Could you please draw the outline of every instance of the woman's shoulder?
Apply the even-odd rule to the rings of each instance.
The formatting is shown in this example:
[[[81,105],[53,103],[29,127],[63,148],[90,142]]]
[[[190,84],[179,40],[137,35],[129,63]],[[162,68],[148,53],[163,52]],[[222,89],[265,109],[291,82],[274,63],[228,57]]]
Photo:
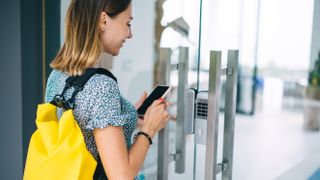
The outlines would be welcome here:
[[[92,93],[98,94],[102,94],[107,95],[104,93],[110,93],[120,95],[119,88],[117,82],[112,78],[106,75],[102,74],[95,74],[95,75],[91,77],[85,85],[84,87],[84,91],[86,89],[91,89]]]
[[[94,96],[106,96],[107,94],[120,95],[119,89],[116,81],[112,78],[106,75],[102,74],[95,74],[89,79],[85,85],[83,90],[84,94],[90,94]],[[46,101],[52,99],[54,95],[60,92],[63,88],[65,84],[65,80],[69,77],[69,75],[63,72],[54,69],[50,74],[47,81],[46,96]]]
[[[62,89],[62,86],[64,86],[65,79],[69,76],[68,75],[60,71],[53,69],[50,74],[47,80],[46,86],[45,101],[46,102],[47,102],[51,101],[56,94]]]
[[[117,82],[112,78],[106,75],[102,74],[95,74],[90,78],[86,84],[92,84],[106,86],[117,86]],[[65,73],[55,69],[53,69],[48,78],[48,83],[55,82],[64,82],[67,77],[69,77],[69,75]]]
[[[87,83],[98,84],[104,85],[108,85],[117,86],[117,82],[112,78],[106,75],[102,74],[96,74],[92,76]]]
[[[48,84],[52,83],[53,82],[60,82],[62,78],[63,79],[65,79],[69,76],[67,74],[55,69],[53,69],[50,74],[48,78]]]

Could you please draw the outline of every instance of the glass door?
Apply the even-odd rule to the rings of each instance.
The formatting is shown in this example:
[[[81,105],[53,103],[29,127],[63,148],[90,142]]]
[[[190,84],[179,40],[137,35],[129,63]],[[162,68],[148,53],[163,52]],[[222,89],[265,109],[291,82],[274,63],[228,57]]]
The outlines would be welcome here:
[[[197,80],[193,83],[189,83],[188,87],[194,87],[198,93],[209,91],[209,83],[210,51],[220,51],[222,68],[227,66],[228,50],[238,50],[239,65],[237,75],[238,79],[237,90],[236,108],[237,112],[234,139],[233,178],[238,179],[257,179],[264,177],[275,178],[287,173],[288,168],[293,167],[295,163],[304,162],[304,157],[309,157],[305,152],[314,152],[319,146],[315,144],[305,142],[311,139],[310,134],[301,131],[305,120],[303,116],[304,89],[306,85],[309,63],[313,5],[311,1],[307,4],[300,1],[257,0],[253,1],[235,0],[201,0],[198,5],[200,12],[199,16],[193,15],[194,20],[198,26],[197,42],[195,64],[196,70],[189,68],[189,74],[196,74],[192,80]],[[186,165],[186,172],[182,174],[176,173],[173,164],[169,166],[169,179],[205,179],[206,163],[206,144],[196,144],[195,135],[189,135],[186,144],[186,156],[189,161]],[[217,163],[222,162],[223,146],[224,139],[223,134],[225,120],[224,116],[225,108],[224,99],[230,95],[224,93],[226,89],[226,80],[223,76],[220,83],[221,87],[219,122]],[[279,144],[286,144],[290,149],[290,155],[285,155],[278,151]],[[287,137],[287,132],[301,140],[296,141]],[[221,178],[221,174],[217,174],[217,178]],[[307,140],[302,142],[301,138]],[[171,11],[175,13],[176,9]]]
[[[307,120],[304,92],[306,92],[308,69],[310,65],[310,52],[313,14],[314,2],[279,0],[257,0],[253,1],[235,0],[202,0],[199,63],[197,88],[200,92],[210,90],[208,79],[211,50],[221,51],[222,67],[226,67],[228,50],[239,50],[239,56],[237,104],[237,110],[234,133],[233,179],[273,179],[292,178],[303,175],[303,179],[307,179],[319,168],[320,160],[314,166],[308,163],[319,149],[319,143],[312,141],[313,136],[319,136],[318,132],[311,135],[305,128],[304,124]],[[223,162],[223,151],[225,118],[223,114],[226,108],[223,103],[228,94],[224,94],[226,86],[224,77],[220,81],[221,87],[217,163]],[[208,167],[205,163],[206,157],[206,145],[196,144],[195,158],[195,179],[205,179],[205,172]],[[305,167],[310,171],[309,176],[299,169]],[[221,178],[221,174],[217,174],[217,179]]]

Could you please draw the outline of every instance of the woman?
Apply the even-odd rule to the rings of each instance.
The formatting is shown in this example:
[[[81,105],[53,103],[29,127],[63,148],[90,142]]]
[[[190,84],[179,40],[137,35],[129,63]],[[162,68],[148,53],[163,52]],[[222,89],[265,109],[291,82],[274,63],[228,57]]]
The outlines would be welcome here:
[[[114,179],[121,180],[134,179],[142,165],[153,138],[158,131],[165,127],[168,120],[168,114],[166,110],[167,103],[162,99],[156,100],[150,107],[145,114],[141,130],[136,137],[135,141],[131,144],[131,135],[137,123],[137,116],[136,109],[146,97],[146,92],[141,98],[135,107],[129,102],[121,96],[117,83],[111,78],[104,75],[96,74],[87,82],[82,91],[77,94],[75,101],[74,115],[82,131],[88,149],[97,161],[101,160],[103,167],[108,179]],[[66,39],[62,48],[56,57],[50,65],[54,69],[50,75],[48,80],[46,92],[46,102],[50,102],[56,94],[60,94],[65,84],[66,78],[71,75],[81,75],[86,69],[95,67],[101,58],[102,53],[106,52],[115,56],[119,54],[120,49],[126,40],[132,38],[130,21],[132,20],[132,6],[130,0],[72,0],[67,13],[66,20]],[[68,90],[65,96],[71,96],[72,90]],[[63,110],[59,108],[58,115],[60,116]]]

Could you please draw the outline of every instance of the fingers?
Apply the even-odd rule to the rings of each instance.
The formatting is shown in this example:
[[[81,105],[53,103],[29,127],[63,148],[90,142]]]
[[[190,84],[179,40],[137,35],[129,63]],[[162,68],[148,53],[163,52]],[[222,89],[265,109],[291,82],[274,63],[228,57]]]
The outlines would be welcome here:
[[[136,109],[139,108],[147,97],[147,94],[145,90],[136,104],[135,102],[135,105]]]
[[[172,105],[171,104],[171,103],[167,101],[166,100],[166,105],[167,107]]]
[[[142,97],[141,95],[140,101],[142,98],[143,102],[147,97],[147,95],[146,91],[144,91]]]
[[[138,103],[142,104],[145,99],[146,99],[147,95],[146,91],[144,91],[139,100]]]
[[[163,98],[161,98],[159,99],[154,101],[152,105],[150,107],[154,108],[155,107],[161,105],[159,106],[163,106],[163,109],[165,109],[170,106],[171,106],[171,103],[167,101]]]
[[[164,104],[165,104],[165,108],[166,108],[172,105],[171,104],[171,103],[167,101],[165,101]]]
[[[164,113],[164,116],[167,121],[169,118],[169,114],[166,110]]]
[[[151,107],[155,107],[163,103],[164,99],[163,98],[159,98],[161,99],[156,100],[152,103]]]
[[[151,110],[151,105],[148,109],[147,107],[147,112],[146,110],[145,114],[149,114],[149,113]]]
[[[163,123],[163,127],[165,127],[167,124],[169,120],[169,114],[166,110],[164,113],[164,115],[163,119],[164,119]]]
[[[167,125],[167,123],[169,120],[170,116],[167,110],[165,109],[166,107],[167,102],[162,102],[164,101],[163,99],[159,99],[159,100],[154,101],[152,105],[148,108],[146,113],[145,115],[144,124],[146,127],[150,127],[149,126],[157,131],[161,130],[163,128]]]
[[[143,125],[144,121],[142,119],[138,119],[136,126],[137,128],[141,129]]]

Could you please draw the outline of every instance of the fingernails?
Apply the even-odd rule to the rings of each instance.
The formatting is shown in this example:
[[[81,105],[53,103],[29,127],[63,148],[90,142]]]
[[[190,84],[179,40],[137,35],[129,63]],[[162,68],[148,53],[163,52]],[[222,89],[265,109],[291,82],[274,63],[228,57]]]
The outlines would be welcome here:
[[[159,99],[162,103],[164,100],[164,98],[159,98]]]

